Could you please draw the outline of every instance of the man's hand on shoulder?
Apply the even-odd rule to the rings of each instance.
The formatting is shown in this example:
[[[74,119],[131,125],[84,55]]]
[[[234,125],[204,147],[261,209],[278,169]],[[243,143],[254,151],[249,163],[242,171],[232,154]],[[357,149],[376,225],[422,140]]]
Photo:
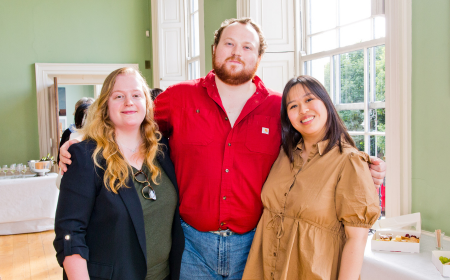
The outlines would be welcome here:
[[[380,187],[383,182],[386,175],[386,163],[382,160],[376,157],[370,157],[372,164],[369,164],[369,166],[373,181],[377,189]]]
[[[70,161],[71,155],[68,151],[69,147],[73,144],[78,143],[81,141],[79,140],[75,138],[75,139],[70,140],[63,144],[60,149],[60,158],[59,167],[61,170],[61,174],[63,175],[67,170],[67,165],[70,165],[71,163],[71,159]]]

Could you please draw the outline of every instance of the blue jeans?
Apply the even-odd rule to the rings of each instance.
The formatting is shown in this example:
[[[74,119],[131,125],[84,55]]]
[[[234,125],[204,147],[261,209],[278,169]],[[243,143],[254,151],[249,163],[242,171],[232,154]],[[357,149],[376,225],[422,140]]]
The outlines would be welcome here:
[[[185,247],[182,258],[180,280],[207,279],[241,279],[245,266],[248,254],[251,246],[255,231],[251,231],[242,235],[238,234],[234,234],[229,236],[223,236],[207,232],[202,232],[198,231],[183,221],[181,222],[185,237]]]

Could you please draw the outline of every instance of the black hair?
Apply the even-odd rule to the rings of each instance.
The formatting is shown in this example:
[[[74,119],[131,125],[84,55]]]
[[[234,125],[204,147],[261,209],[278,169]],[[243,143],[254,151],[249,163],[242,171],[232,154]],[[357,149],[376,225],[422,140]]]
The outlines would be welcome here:
[[[88,103],[83,103],[79,105],[75,113],[74,119],[76,128],[78,129],[82,128],[83,124],[83,121],[87,112],[87,110],[90,106],[92,104]]]
[[[287,98],[292,88],[296,86],[302,86],[304,89],[308,89],[312,94],[323,102],[327,110],[327,118],[325,134],[324,138],[321,140],[329,140],[329,142],[323,153],[324,155],[328,152],[338,143],[340,152],[342,153],[343,149],[342,139],[351,146],[355,147],[354,141],[348,133],[344,123],[338,114],[327,91],[321,83],[313,77],[306,75],[301,75],[288,81],[284,89],[282,97],[281,112],[282,142],[283,149],[291,162],[294,161],[293,153],[298,143],[302,139],[302,135],[292,126],[287,113]]]
[[[154,101],[159,94],[163,92],[163,90],[159,88],[154,88],[152,89],[151,90],[151,97],[153,101]]]

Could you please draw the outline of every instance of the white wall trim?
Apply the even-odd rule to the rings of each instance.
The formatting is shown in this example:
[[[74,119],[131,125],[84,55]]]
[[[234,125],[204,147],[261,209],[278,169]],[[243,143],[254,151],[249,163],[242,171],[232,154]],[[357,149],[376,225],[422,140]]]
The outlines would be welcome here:
[[[422,229],[421,234],[433,237],[433,238],[435,237],[435,233],[434,232],[430,232],[425,230],[423,230]],[[444,240],[449,241],[450,241],[450,237],[448,236],[444,236]]]
[[[200,57],[200,75],[201,77],[206,76],[205,55],[205,42],[204,21],[204,0],[200,0],[198,1],[199,9],[199,29]]]
[[[386,185],[386,217],[393,217],[411,213],[411,74],[412,64],[411,37],[412,0],[386,0],[385,4],[386,20],[386,58],[385,62],[386,76],[385,82],[386,109],[386,162],[387,166]]]
[[[104,80],[109,73],[119,68],[126,67],[131,67],[138,70],[139,68],[138,64],[83,64],[61,63],[36,63],[35,67],[37,103],[40,158],[41,157],[51,152],[52,143],[57,143],[50,137],[51,133],[50,128],[51,121],[49,115],[49,95],[48,88],[54,84],[53,79],[54,77],[58,77],[58,85],[62,84],[85,85],[102,85]]]
[[[151,0],[151,5],[152,27],[152,39],[153,61],[153,84],[154,88],[160,88],[160,72],[159,49],[159,43],[158,16],[159,7],[158,6],[158,0]]]
[[[237,13],[237,18],[250,17],[250,0],[238,0],[236,1]]]

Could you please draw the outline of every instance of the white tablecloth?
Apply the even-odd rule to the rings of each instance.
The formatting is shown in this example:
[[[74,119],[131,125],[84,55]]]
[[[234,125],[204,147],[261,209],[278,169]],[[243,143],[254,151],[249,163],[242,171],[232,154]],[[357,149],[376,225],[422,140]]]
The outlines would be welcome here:
[[[47,230],[54,229],[54,222],[55,214],[59,192],[55,184],[57,173],[50,173],[46,176],[42,177],[33,177],[33,175],[26,175],[25,178],[8,178],[0,177],[0,235],[4,235],[43,231]]]
[[[429,280],[434,279],[443,280],[449,278],[443,278],[437,269],[433,264],[431,260],[432,255],[431,251],[435,250],[434,237],[421,234],[420,253],[407,253],[391,252],[371,251],[371,241],[372,235],[370,235],[366,246],[363,265],[361,273],[361,280],[389,280],[393,279],[398,280],[421,280],[425,279]],[[450,250],[450,241],[443,241],[444,250]]]

